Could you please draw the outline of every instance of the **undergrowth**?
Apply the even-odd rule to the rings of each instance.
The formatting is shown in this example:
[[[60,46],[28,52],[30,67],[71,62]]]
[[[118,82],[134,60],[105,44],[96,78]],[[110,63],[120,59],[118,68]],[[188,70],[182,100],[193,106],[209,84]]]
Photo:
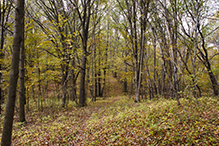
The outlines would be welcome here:
[[[68,109],[64,109],[55,107],[51,107],[42,112],[37,111],[27,113],[27,123],[20,123],[15,120],[13,130],[12,145],[57,145],[55,144],[64,145],[217,145],[219,142],[219,98],[207,97],[200,98],[198,104],[194,101],[187,99],[180,99],[181,103],[181,106],[177,106],[176,100],[168,100],[164,99],[154,100],[147,100],[141,103],[135,103],[126,96],[121,96],[119,97],[110,98],[98,100],[94,103],[90,102],[87,107],[80,108],[70,104]],[[0,122],[1,126],[0,133],[2,132],[3,116],[0,116],[1,120]]]

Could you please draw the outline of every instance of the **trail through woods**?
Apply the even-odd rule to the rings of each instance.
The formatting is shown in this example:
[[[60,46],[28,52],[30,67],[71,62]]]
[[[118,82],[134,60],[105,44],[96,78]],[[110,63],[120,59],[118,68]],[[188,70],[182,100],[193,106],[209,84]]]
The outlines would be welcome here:
[[[83,144],[84,139],[86,136],[84,129],[85,130],[87,126],[87,121],[88,121],[92,118],[92,114],[94,114],[98,113],[103,115],[99,117],[105,116],[104,115],[104,112],[106,112],[110,105],[111,105],[117,101],[121,99],[120,95],[123,95],[122,86],[118,79],[114,78],[110,76],[108,79],[110,84],[106,86],[108,86],[109,94],[112,97],[106,97],[110,99],[101,101],[103,103],[101,104],[95,104],[95,106],[92,106],[84,107],[85,109],[87,108],[91,110],[91,113],[86,117],[83,119],[83,123],[80,127],[80,128],[77,133],[76,139],[72,142],[75,144],[79,143],[78,144],[78,145]],[[100,112],[100,108],[101,109],[101,113],[98,112]],[[104,109],[103,111],[102,109],[103,107]],[[100,100],[102,100],[101,98]]]
[[[124,94],[123,91],[123,87],[122,83],[119,82],[117,78],[114,78],[110,76],[109,78],[108,76],[109,83],[108,88],[109,92],[108,90],[110,96],[115,97],[120,96]]]
[[[218,98],[204,97],[199,99],[199,104],[196,103],[196,100],[181,98],[181,106],[177,106],[176,101],[168,99],[146,100],[139,103],[134,103],[134,100],[122,95],[122,85],[116,78],[109,78],[110,87],[109,89],[111,96],[105,96],[103,99],[98,97],[96,102],[89,101],[87,107],[78,107],[70,101],[68,108],[60,108],[60,103],[53,106],[45,106],[42,112],[31,107],[31,111],[27,112],[27,123],[19,123],[18,118],[16,113],[13,129],[12,141],[12,145],[16,146],[21,145],[70,145],[79,146],[96,145],[100,146],[105,145],[185,145],[217,145],[219,142],[219,103]],[[0,136],[1,138],[3,116],[1,114],[0,119]]]
[[[92,115],[100,112],[101,107],[105,109],[101,111],[104,117],[104,113],[108,108],[109,106],[120,99],[119,95],[123,95],[121,86],[117,79],[109,76],[108,81],[109,79],[108,91],[110,95],[106,101],[102,98],[98,98],[96,103],[88,103],[88,106],[84,107],[70,107],[67,109],[60,108],[56,105],[53,107],[46,108],[42,111],[31,111],[27,112],[27,124],[18,123],[18,117],[16,113],[15,117],[14,132],[15,132],[12,143],[14,145],[20,145],[28,143],[35,144],[52,144],[63,143],[67,142],[68,144],[72,144],[76,145],[82,143],[86,136],[85,131],[86,126],[87,128],[87,121],[89,121]],[[21,133],[16,133],[21,129],[22,129]],[[0,130],[2,132],[2,126]],[[53,143],[49,143],[50,140]],[[3,120],[3,117],[0,118]]]

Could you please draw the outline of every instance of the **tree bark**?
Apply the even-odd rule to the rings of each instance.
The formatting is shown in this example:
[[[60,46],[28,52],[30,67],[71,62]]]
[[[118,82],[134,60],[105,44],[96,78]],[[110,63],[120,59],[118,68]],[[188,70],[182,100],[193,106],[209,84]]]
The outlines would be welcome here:
[[[87,45],[89,29],[90,20],[91,12],[91,8],[94,2],[95,1],[88,0],[86,1],[84,1],[83,10],[83,16],[82,14],[78,8],[78,5],[77,7],[77,11],[80,18],[81,23],[82,27],[82,32],[81,36],[82,42],[82,48],[83,52],[82,59],[82,64],[80,72],[81,72],[80,87],[79,104],[81,106],[85,106],[86,102],[85,85],[86,68],[87,56]],[[78,2],[73,3],[76,7],[77,3]]]
[[[19,74],[20,72],[19,82],[20,86],[19,95],[19,120],[20,122],[24,122],[26,121],[25,118],[25,106],[26,102],[25,95],[25,69],[24,65],[25,61],[25,55],[24,48],[25,50],[24,43],[24,20],[23,18],[23,23],[21,24],[23,24],[22,28],[23,36],[23,40],[21,44],[20,53],[20,70]]]
[[[214,74],[213,74],[210,64],[207,66],[207,70],[211,81],[214,93],[215,96],[219,95],[218,90],[218,84]]]
[[[7,146],[11,145],[12,126],[13,124],[14,111],[16,95],[17,84],[19,69],[19,63],[20,49],[23,37],[23,32],[19,30],[22,30],[24,15],[24,0],[18,0],[16,1],[15,16],[14,36],[13,43],[13,50],[11,66],[10,74],[9,87],[7,101],[5,116],[4,122],[3,129],[1,144],[3,146]]]
[[[4,0],[0,3],[0,23],[1,27],[0,44],[0,59],[3,59],[4,56],[3,49],[6,33],[5,34],[6,29],[5,28],[7,25],[9,15],[10,11],[10,8],[7,13],[6,9],[8,4],[8,2]],[[1,104],[4,99],[3,96],[2,91],[3,93],[2,84],[2,65],[0,62],[0,115],[1,113]]]
[[[64,83],[62,85],[62,94],[63,92],[62,97],[62,107],[65,107],[66,103],[67,93],[67,84],[64,80]]]
[[[72,78],[72,83],[71,96],[72,101],[76,101],[77,96],[76,95],[76,82],[78,74],[76,76],[75,69],[74,69],[73,69]],[[75,68],[75,60],[72,61],[72,66]]]
[[[62,107],[65,107],[66,103],[67,94],[67,90],[68,78],[67,80],[68,76],[68,71],[69,73],[68,68],[69,70],[68,64],[63,64],[61,65],[62,69]]]
[[[85,106],[86,101],[85,86],[85,82],[86,68],[86,57],[85,53],[82,57],[82,62],[81,71],[80,86],[80,90],[79,101],[79,105],[83,107],[84,106]]]
[[[94,101],[96,101],[97,93],[97,74],[96,71],[97,73],[96,69],[97,65],[96,67],[96,59],[95,61],[96,57],[96,46],[94,46],[94,79],[95,77],[94,90],[95,94],[94,95]]]
[[[102,98],[101,91],[101,69],[100,68],[101,64],[100,55],[101,57],[100,48],[99,50],[99,58],[98,65],[99,63],[98,77],[98,90],[99,94],[98,92],[100,98],[101,96]]]

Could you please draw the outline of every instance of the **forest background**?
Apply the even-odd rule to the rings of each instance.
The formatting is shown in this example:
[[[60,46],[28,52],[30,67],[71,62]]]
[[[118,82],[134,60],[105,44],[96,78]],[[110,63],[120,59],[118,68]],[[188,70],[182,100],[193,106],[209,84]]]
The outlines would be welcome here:
[[[84,107],[95,104],[97,100],[105,100],[114,105],[114,100],[109,98],[114,95],[117,90],[121,93],[121,86],[125,96],[116,102],[124,102],[123,98],[132,99],[140,105],[148,99],[158,101],[165,99],[173,99],[176,103],[170,107],[183,107],[186,101],[190,102],[194,100],[193,105],[207,103],[205,108],[213,104],[213,124],[213,137],[218,137],[218,101],[219,47],[218,37],[219,33],[219,0],[112,0],[52,0],[48,1],[40,0],[16,0],[2,0],[0,4],[1,11],[0,20],[1,31],[0,56],[0,114],[3,113],[1,119],[9,117],[11,122],[4,122],[13,124],[14,107],[19,116],[18,122],[26,122],[25,112],[36,110],[43,113],[47,109],[60,107],[68,111],[70,107]],[[14,66],[20,74],[15,72],[14,77],[19,79],[18,89],[16,80],[11,80]],[[16,92],[9,92],[12,81]],[[17,51],[15,51],[17,35],[20,39],[17,43]],[[16,93],[19,97],[19,101],[15,102]],[[18,56],[13,65],[13,56]],[[214,138],[211,143],[218,142]],[[157,132],[149,134],[156,136]],[[115,91],[116,84],[120,85]],[[4,145],[4,138],[2,138],[2,145]],[[7,112],[7,108],[13,109]],[[8,98],[6,103],[6,95]],[[4,129],[2,136],[4,137]]]

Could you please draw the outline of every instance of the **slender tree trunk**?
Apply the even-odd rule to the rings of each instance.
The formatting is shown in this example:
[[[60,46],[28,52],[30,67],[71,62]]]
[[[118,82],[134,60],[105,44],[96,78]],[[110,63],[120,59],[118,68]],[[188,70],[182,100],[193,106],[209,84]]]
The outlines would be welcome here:
[[[154,86],[155,94],[157,95],[158,94],[158,90],[159,90],[157,87],[156,81],[157,69],[156,70],[157,66],[156,61],[157,61],[156,54],[156,40],[155,37],[153,42],[154,52],[154,80],[153,78],[154,82]]]
[[[104,74],[103,85],[101,94],[103,97],[103,93],[106,85],[106,79],[107,69],[108,55],[109,40],[109,19],[107,22],[107,45],[105,51],[106,51],[105,54],[105,62],[104,66],[105,64],[104,70],[103,68]]]
[[[139,62],[138,51],[138,40],[137,31],[136,16],[136,2],[134,0],[132,1],[133,7],[133,13],[134,11],[133,18],[133,37],[134,53],[133,51],[134,55],[134,62],[135,66],[134,64],[135,72],[135,102],[140,102],[140,89],[138,85],[139,85],[140,79],[139,75],[141,75],[139,63],[138,60]]]
[[[162,62],[162,73],[161,86],[161,97],[163,97],[165,92],[164,89],[165,91],[165,71],[164,70],[165,64],[166,63]]]
[[[124,81],[124,87],[123,92],[128,92],[127,87],[127,78],[125,78]],[[124,72],[127,73],[127,64],[125,62],[124,67]],[[125,51],[125,57],[127,57],[127,51]]]
[[[80,73],[81,71],[80,86],[79,104],[79,106],[85,106],[86,102],[85,85],[86,68],[87,56],[87,45],[89,30],[90,19],[91,13],[91,9],[94,1],[89,0],[85,2],[83,8],[83,19],[80,19],[82,26],[82,32],[81,36],[82,42],[83,49],[82,47],[83,52],[82,59],[81,58],[82,62]],[[81,14],[78,8],[77,7],[78,13],[78,15],[82,16],[81,15]]]
[[[66,103],[67,95],[67,90],[68,78],[67,80],[68,76],[68,71],[69,73],[68,69],[69,69],[67,64],[63,64],[61,65],[62,69],[62,107],[65,107]]]
[[[125,78],[124,81],[124,88],[123,92],[128,92],[127,85],[127,78]],[[125,63],[125,69],[124,70],[126,74],[127,72],[127,65]]]
[[[41,105],[42,101],[41,103],[42,98],[41,83],[41,72],[39,64],[39,53],[37,49],[37,65],[38,69],[37,67],[38,79],[38,96],[39,94],[38,99],[38,109],[41,110],[42,110],[42,105],[41,107],[42,103]]]
[[[210,79],[211,80],[214,93],[214,95],[217,95],[215,96],[219,95],[218,88],[218,84],[216,79],[215,76],[212,71],[211,66],[207,66],[209,67],[207,68]]]
[[[20,87],[19,94],[19,120],[20,122],[24,122],[26,121],[25,118],[25,106],[26,102],[25,93],[25,66],[24,68],[25,60],[25,55],[24,48],[25,50],[24,43],[24,36],[23,34],[23,39],[20,51],[20,72],[19,76],[20,74],[19,82],[20,86],[18,87]],[[22,29],[24,35],[24,22],[21,24],[23,24]]]
[[[15,18],[14,36],[13,43],[13,50],[11,66],[10,74],[9,87],[7,101],[5,116],[3,128],[1,144],[3,146],[10,146],[11,144],[12,127],[13,123],[14,111],[16,95],[17,84],[19,69],[19,63],[20,49],[22,41],[23,35],[22,29],[22,25],[24,17],[24,0],[18,0],[16,1]]]
[[[94,57],[93,56],[91,57],[92,59],[92,83],[90,91],[91,93],[92,101],[95,101],[95,98],[93,94],[94,88],[94,80],[95,82],[94,75],[94,70],[95,72],[94,65]],[[92,55],[93,55],[94,52],[92,52]],[[94,36],[93,34],[93,38],[94,40]]]
[[[197,38],[198,40],[198,31],[197,33],[198,29],[198,22],[199,16],[197,14],[198,14],[197,11],[199,9],[196,9],[196,18],[194,19],[196,19],[195,34],[194,44],[195,44],[194,50],[194,54],[195,55],[191,56],[191,61],[193,69],[193,77],[192,75],[193,80],[192,78],[193,84],[193,89],[194,87],[193,92],[194,96],[197,102],[198,102],[197,95],[198,97],[197,92],[197,88],[196,83],[197,85],[196,78],[196,56],[197,58],[196,54],[197,55],[198,44],[197,40],[198,42]]]
[[[100,47],[99,50],[99,63],[98,61],[99,65],[98,78],[98,90],[99,94],[98,92],[100,98],[101,96],[102,98],[101,91],[101,68],[100,70],[101,63],[100,58],[101,54],[100,51]]]
[[[76,101],[76,81],[77,77],[73,68],[72,79],[72,83],[71,96],[72,101]],[[74,68],[75,66],[75,60],[73,60],[72,65]]]
[[[72,85],[72,100],[75,101],[77,96],[76,95],[76,80],[77,79],[73,78]]]
[[[1,31],[1,35],[0,42],[1,40],[0,45],[0,59],[3,59],[4,56],[3,53],[4,37],[4,33],[5,31],[3,25],[4,27],[5,13],[5,7],[4,9],[5,0],[3,0],[3,1],[0,5],[1,14],[0,15]],[[0,115],[1,113],[1,106],[3,98],[2,97],[2,90],[3,92],[2,87],[2,65],[0,62]],[[3,11],[2,10],[3,7]],[[2,5],[3,3],[3,6]]]
[[[29,98],[26,98],[26,111],[29,111],[29,102],[30,92],[29,94],[30,91],[28,87],[27,87],[25,91],[26,91],[25,94],[26,92],[26,96],[24,96]]]
[[[40,76],[41,78],[40,70],[39,66],[37,71],[38,73],[38,95],[39,93],[38,100],[38,109],[41,110],[41,103],[40,105],[42,98],[41,100],[42,96],[41,98],[42,95],[41,90],[41,83]]]
[[[84,55],[82,57],[82,62],[81,71],[80,86],[80,90],[79,101],[79,105],[83,107],[84,105],[85,107],[86,101],[85,86],[85,82],[86,68],[86,55],[84,52]]]
[[[90,67],[88,65],[87,69],[86,78],[86,94],[87,96],[89,92],[89,88],[90,78]]]
[[[219,95],[217,79],[215,77],[214,73],[212,71],[211,65],[208,58],[208,50],[206,49],[205,42],[205,38],[202,31],[200,29],[200,21],[199,19],[195,21],[199,21],[197,23],[197,28],[198,32],[200,35],[201,36],[202,48],[205,54],[204,57],[202,51],[201,54],[202,54],[205,66],[207,69],[212,85],[214,93],[215,96]],[[199,7],[200,3],[198,4],[196,4],[197,9],[201,8]],[[197,12],[195,13],[198,13],[198,9]],[[199,12],[200,13],[196,15],[198,15],[201,13]],[[197,1],[196,3],[198,3]]]
[[[96,63],[97,65],[96,60],[96,44],[94,44],[94,76],[95,80],[94,87],[95,94],[94,95],[94,101],[96,101],[97,93],[97,71],[96,70],[97,66]]]
[[[64,83],[62,85],[62,93],[63,91],[62,100],[62,107],[65,107],[66,103],[67,95],[67,84],[64,80]]]

